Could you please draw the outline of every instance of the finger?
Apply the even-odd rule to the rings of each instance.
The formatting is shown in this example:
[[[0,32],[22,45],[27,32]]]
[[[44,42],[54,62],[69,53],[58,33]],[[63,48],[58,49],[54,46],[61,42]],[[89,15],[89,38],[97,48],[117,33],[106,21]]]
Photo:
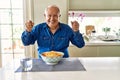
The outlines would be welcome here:
[[[33,27],[34,23],[30,20],[25,23],[26,27]]]
[[[79,26],[79,23],[77,21],[73,21],[72,23],[71,21],[72,25]]]
[[[32,20],[29,20],[25,22],[32,23]]]
[[[31,24],[35,24],[30,20],[29,20],[25,23]]]

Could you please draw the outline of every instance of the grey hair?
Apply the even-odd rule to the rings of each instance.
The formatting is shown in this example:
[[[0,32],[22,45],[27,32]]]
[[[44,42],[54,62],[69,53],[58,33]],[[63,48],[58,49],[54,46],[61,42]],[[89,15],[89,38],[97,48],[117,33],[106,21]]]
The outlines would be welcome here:
[[[50,8],[56,8],[58,10],[58,14],[60,14],[60,10],[58,6],[54,5],[51,5],[49,6],[45,9],[44,14],[47,14],[47,10]]]

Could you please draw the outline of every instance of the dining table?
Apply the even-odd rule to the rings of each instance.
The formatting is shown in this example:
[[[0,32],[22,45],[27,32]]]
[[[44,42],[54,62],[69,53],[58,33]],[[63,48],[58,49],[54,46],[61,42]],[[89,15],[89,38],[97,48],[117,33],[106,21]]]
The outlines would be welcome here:
[[[20,71],[20,67],[21,67],[20,59],[15,59],[9,63],[4,66],[0,68],[0,80],[120,80],[120,57],[70,57],[68,58],[63,60],[63,63],[59,63],[55,65],[49,65],[49,66],[44,63],[44,62],[40,64],[47,65],[44,67],[46,67],[45,70],[43,70],[39,68],[39,70],[36,69],[36,65],[40,66],[42,65],[39,64],[41,60],[37,59],[32,59],[35,61],[33,62],[34,64],[36,60],[37,62],[38,60],[38,64],[34,65],[34,69],[30,71],[25,71],[21,69]],[[82,66],[82,68],[81,69],[78,67]],[[64,69],[65,64],[67,68],[65,68]],[[50,69],[47,68],[52,68],[52,70]],[[76,60],[76,64],[74,61]],[[78,63],[77,61],[78,59],[79,61]],[[81,65],[77,64],[80,63]],[[62,66],[63,68],[61,68]],[[64,62],[65,61],[67,62]],[[77,65],[79,66],[76,66]]]

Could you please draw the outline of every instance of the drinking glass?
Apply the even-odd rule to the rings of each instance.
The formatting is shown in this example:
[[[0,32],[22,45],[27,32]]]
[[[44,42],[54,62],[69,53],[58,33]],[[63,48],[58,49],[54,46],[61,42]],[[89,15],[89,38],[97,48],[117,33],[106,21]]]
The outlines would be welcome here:
[[[22,69],[25,71],[30,71],[32,68],[32,61],[33,63],[32,58],[24,58],[26,59],[21,59],[20,61]]]

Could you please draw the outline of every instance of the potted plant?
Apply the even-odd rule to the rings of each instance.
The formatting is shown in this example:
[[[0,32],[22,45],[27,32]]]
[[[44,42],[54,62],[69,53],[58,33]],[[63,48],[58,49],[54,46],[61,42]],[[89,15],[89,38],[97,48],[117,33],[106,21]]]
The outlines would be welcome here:
[[[108,35],[109,31],[110,33],[111,28],[107,27],[106,27],[102,29],[103,31],[104,33],[105,31],[105,38],[108,38],[109,33]]]

